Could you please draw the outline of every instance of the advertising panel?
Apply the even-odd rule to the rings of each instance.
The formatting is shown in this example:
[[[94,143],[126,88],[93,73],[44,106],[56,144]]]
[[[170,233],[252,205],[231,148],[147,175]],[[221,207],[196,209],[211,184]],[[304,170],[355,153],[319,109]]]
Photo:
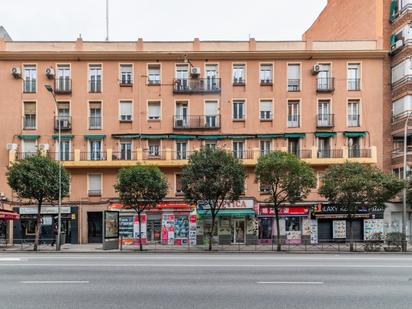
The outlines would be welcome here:
[[[141,214],[141,239],[143,244],[145,244],[147,241],[147,215],[145,214]],[[134,245],[138,245],[140,241],[139,234],[139,219],[137,215],[135,215],[133,221],[133,239]]]
[[[194,209],[189,216],[189,244],[192,246],[196,245],[197,239],[196,230],[197,232],[197,226],[196,213],[196,209]]]
[[[333,220],[333,238],[340,239],[346,239],[346,220]]]
[[[162,244],[166,244],[173,245],[174,243],[175,231],[174,233],[175,223],[175,218],[174,214],[163,214],[162,219]]]
[[[312,219],[310,222],[310,240],[311,244],[318,244],[318,221],[316,219]]]
[[[133,242],[134,222],[134,217],[133,215],[123,216],[125,215],[119,217],[119,234],[121,238],[122,236],[122,243],[125,244],[132,244]]]
[[[104,236],[105,234],[105,239],[108,239],[119,238],[119,212],[117,211],[104,211],[104,225],[105,231]]]
[[[382,219],[365,219],[364,222],[364,240],[375,240],[380,237],[380,239],[383,235],[384,229],[384,220]]]

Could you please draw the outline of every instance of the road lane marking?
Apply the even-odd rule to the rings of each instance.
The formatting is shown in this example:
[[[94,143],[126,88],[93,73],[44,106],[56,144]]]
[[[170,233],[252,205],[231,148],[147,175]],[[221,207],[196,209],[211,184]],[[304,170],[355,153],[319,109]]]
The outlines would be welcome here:
[[[0,262],[7,261],[7,262],[10,261],[21,261],[21,258],[0,258]]]
[[[287,285],[291,284],[292,285],[321,285],[325,283],[323,282],[297,282],[279,281],[258,281],[257,284],[272,284]]]
[[[28,284],[87,284],[90,282],[88,281],[22,281],[19,283]]]

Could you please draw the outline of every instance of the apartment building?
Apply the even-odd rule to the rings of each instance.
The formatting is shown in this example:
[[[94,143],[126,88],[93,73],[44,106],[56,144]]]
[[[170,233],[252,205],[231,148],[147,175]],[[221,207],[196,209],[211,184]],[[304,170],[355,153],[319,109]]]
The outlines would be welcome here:
[[[61,161],[71,176],[70,195],[64,199],[63,227],[68,243],[102,242],[102,214],[103,210],[120,208],[113,186],[119,169],[139,163],[157,165],[167,176],[170,188],[166,200],[153,211],[147,213],[147,240],[178,244],[202,243],[209,221],[199,208],[194,220],[201,220],[193,240],[189,236],[189,227],[193,217],[193,205],[185,204],[180,185],[180,173],[192,152],[203,147],[218,147],[226,149],[242,161],[247,173],[244,196],[238,203],[227,204],[220,218],[216,238],[219,243],[253,243],[270,241],[274,234],[273,210],[267,205],[268,192],[255,181],[254,170],[258,157],[274,150],[290,151],[314,167],[321,183],[321,175],[330,164],[342,164],[347,161],[374,164],[385,170],[390,159],[390,103],[388,46],[384,43],[384,29],[391,26],[384,15],[389,16],[387,1],[342,2],[330,0],[326,8],[300,41],[281,42],[271,41],[202,41],[198,39],[188,42],[147,42],[142,39],[132,42],[88,42],[79,38],[73,42],[21,42],[0,38],[0,80],[1,128],[0,145],[5,145],[0,154],[0,192],[4,193],[7,207],[20,214],[20,218],[6,228],[8,237],[16,239],[31,237],[35,212],[32,206],[18,201],[7,185],[5,174],[8,166],[17,160],[39,153]],[[311,225],[316,225],[316,239],[333,239],[332,226],[339,213],[317,194],[315,188],[306,201],[286,207],[282,213],[282,235],[291,243],[298,243],[311,236]],[[363,219],[382,219],[383,210],[359,214],[356,237],[363,240]],[[350,23],[343,17],[355,7],[362,6],[370,12],[364,19]],[[44,211],[45,235],[49,234],[57,209],[50,205]],[[133,220],[130,214],[123,214],[126,237]],[[44,85],[52,86],[56,95],[57,105]],[[57,142],[59,126],[62,131],[62,142]]]

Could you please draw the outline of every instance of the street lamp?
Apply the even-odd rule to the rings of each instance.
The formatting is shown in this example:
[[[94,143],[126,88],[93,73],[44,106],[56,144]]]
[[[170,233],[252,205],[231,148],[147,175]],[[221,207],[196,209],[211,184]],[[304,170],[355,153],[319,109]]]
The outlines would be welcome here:
[[[407,145],[408,127],[408,123],[412,112],[408,112],[407,117],[405,121],[404,130],[403,161],[403,180],[406,181],[407,177]],[[402,223],[402,230],[403,236],[406,239],[402,239],[402,249],[405,253],[407,250],[406,229],[406,201],[407,191],[406,186],[403,190],[403,202]]]
[[[61,247],[61,212],[62,192],[61,187],[62,177],[61,172],[62,168],[61,163],[61,122],[57,113],[58,131],[58,144],[59,150],[58,154],[59,172],[59,187],[58,208],[58,221],[57,234],[56,247],[56,251],[60,251]],[[56,109],[58,110],[58,105],[55,94],[54,89],[49,85],[44,85],[47,91],[50,92],[53,98],[56,105]]]

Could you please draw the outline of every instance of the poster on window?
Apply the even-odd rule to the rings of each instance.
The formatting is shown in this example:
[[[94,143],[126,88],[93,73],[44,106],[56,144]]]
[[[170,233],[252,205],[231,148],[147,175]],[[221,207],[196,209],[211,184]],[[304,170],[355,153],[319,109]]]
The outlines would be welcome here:
[[[141,235],[142,243],[145,244],[147,240],[147,215],[145,214],[141,214]],[[134,216],[133,230],[133,234],[134,244],[137,245],[140,243],[139,232],[139,219],[137,215]]]
[[[302,235],[309,236],[311,233],[311,222],[309,218],[303,218],[302,221],[303,230],[302,231]]]
[[[162,244],[167,245],[167,244],[172,245],[174,244],[174,240],[175,234],[174,230],[175,226],[175,218],[174,214],[164,214],[162,217]]]
[[[134,223],[134,218],[133,214],[128,216],[120,216],[119,219],[119,234],[122,240],[123,245],[124,244],[131,244],[133,243]]]
[[[197,226],[196,213],[196,209],[194,209],[189,216],[189,243],[191,246],[195,246],[197,242]]]
[[[333,223],[333,238],[336,239],[346,239],[346,220],[334,220]]]
[[[280,218],[279,221],[280,235],[285,235],[286,233],[285,218]],[[277,234],[276,219],[275,221],[274,219],[274,235],[278,235]]]
[[[286,244],[300,244],[301,242],[301,231],[286,231]]]
[[[373,240],[382,239],[384,230],[384,226],[383,219],[365,219],[364,222],[364,240]]]
[[[174,244],[177,245],[187,245],[189,237],[189,220],[187,215],[176,215],[175,217],[174,238]]]
[[[310,240],[311,244],[318,244],[318,224],[317,219],[313,219],[311,220],[310,221]]]

